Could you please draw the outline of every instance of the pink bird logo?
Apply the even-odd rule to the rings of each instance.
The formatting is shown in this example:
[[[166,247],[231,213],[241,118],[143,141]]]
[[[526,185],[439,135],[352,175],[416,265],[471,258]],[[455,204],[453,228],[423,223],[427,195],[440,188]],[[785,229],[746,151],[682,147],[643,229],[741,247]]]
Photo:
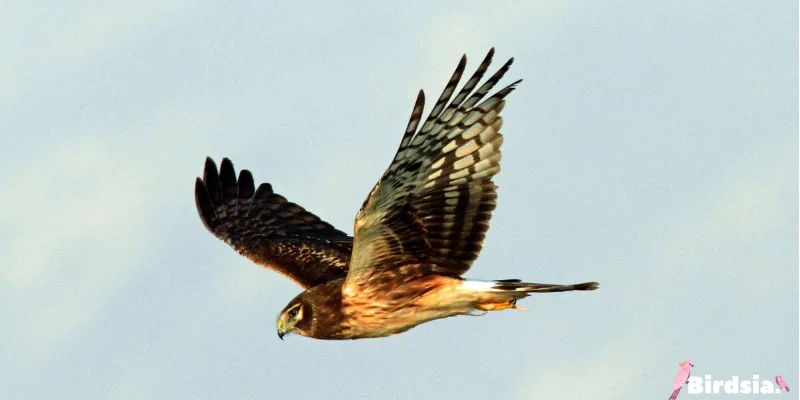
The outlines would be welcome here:
[[[690,376],[690,371],[694,364],[689,360],[687,360],[679,363],[680,368],[677,373],[674,381],[672,386],[673,390],[672,394],[669,398],[669,400],[675,400],[677,397],[684,383],[688,383],[688,380]]]
[[[781,377],[783,376],[776,376],[775,379],[777,385],[787,392],[791,391],[790,390],[787,384],[783,378]]]

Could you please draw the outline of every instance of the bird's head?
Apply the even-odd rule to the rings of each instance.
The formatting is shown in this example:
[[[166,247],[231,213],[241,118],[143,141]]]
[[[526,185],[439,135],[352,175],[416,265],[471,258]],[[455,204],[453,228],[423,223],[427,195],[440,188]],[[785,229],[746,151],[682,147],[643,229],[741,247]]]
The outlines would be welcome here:
[[[694,367],[694,365],[690,360],[686,360],[684,361],[679,363],[679,367],[680,366],[683,368],[688,370],[692,368],[690,367]]]
[[[304,301],[301,294],[291,301],[281,312],[277,322],[277,330],[279,338],[283,339],[285,335],[292,332],[296,332],[305,336],[311,324],[311,314],[313,309],[308,302]]]

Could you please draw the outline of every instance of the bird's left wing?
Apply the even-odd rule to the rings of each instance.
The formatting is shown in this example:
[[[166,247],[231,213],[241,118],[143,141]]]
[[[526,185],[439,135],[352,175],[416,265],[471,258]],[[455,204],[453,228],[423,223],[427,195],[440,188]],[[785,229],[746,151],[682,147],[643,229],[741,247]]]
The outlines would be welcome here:
[[[213,159],[207,158],[203,178],[197,178],[195,188],[196,207],[203,223],[210,232],[242,254],[258,264],[278,272],[307,288],[346,276],[350,261],[353,239],[300,206],[273,192],[270,184],[264,182],[255,190],[252,174],[247,170],[242,170],[237,181],[232,162],[228,158],[223,159],[219,172]]]
[[[513,62],[512,58],[473,93],[488,67],[494,52],[493,48],[473,75],[450,102],[466,66],[466,56],[462,59],[428,117],[417,132],[424,105],[424,93],[420,91],[400,146],[391,164],[370,193],[356,217],[354,249],[345,288],[366,282],[373,273],[382,272],[420,274],[420,266],[438,274],[459,276],[468,270],[480,251],[496,199],[495,186],[491,179],[499,170],[502,119],[498,116],[504,105],[504,99],[519,81],[514,82],[483,101],[485,96],[503,76]]]

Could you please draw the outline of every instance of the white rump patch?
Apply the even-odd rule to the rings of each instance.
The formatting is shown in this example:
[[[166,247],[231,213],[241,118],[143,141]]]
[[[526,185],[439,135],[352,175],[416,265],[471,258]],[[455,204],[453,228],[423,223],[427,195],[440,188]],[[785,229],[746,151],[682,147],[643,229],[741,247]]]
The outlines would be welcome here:
[[[495,282],[493,281],[470,280],[466,280],[461,284],[461,288],[468,290],[474,291],[481,292],[491,291],[495,286]]]

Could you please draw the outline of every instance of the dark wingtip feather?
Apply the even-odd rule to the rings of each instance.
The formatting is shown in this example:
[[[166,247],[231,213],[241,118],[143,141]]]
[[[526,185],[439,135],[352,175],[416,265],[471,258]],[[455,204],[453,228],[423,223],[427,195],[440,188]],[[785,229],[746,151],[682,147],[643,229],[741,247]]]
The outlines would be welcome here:
[[[522,79],[520,79],[499,90],[491,97],[501,99],[505,98],[505,97],[516,89],[518,84],[522,82]]]
[[[254,197],[260,199],[267,197],[273,194],[274,193],[271,184],[267,183],[261,183],[255,193]]]
[[[411,126],[416,119],[417,123],[421,118],[421,115],[424,107],[425,99],[425,94],[423,89],[420,89],[413,109],[412,110],[412,114],[408,125]]]
[[[224,157],[221,163],[219,172],[221,189],[222,199],[225,202],[236,198],[238,191],[235,171],[231,160]]]
[[[217,175],[217,168],[216,164],[212,158],[210,157],[206,157],[204,168],[204,174],[203,179],[206,183],[207,181],[207,177],[210,173],[214,175]]]
[[[512,57],[489,79],[491,80],[495,80],[495,82],[500,80],[510,68],[514,61],[514,57]]]
[[[421,120],[422,113],[424,108],[425,98],[424,90],[420,89],[408,123],[404,134],[400,144],[400,148],[402,148],[410,143],[410,138],[413,137]]]
[[[220,179],[216,164],[209,156],[206,159],[203,177],[203,181],[207,189],[212,204],[219,204],[221,201],[221,188]]]
[[[238,199],[247,199],[253,196],[255,190],[253,177],[251,172],[245,169],[240,172],[238,182]]]
[[[456,89],[465,69],[467,60],[465,53],[459,63],[435,104],[434,105],[430,113],[423,126],[423,131],[429,128],[432,123],[437,119],[455,92]]]
[[[202,179],[198,177],[196,180],[195,189],[195,202],[197,210],[201,220],[206,228],[213,233],[213,230],[209,223],[216,215],[215,209],[206,186]]]
[[[256,190],[253,196],[253,204],[261,203],[269,197],[274,194],[272,187],[269,183],[262,183]],[[259,215],[262,210],[258,208],[251,206],[251,207],[247,214],[250,215]]]
[[[495,53],[495,49],[496,48],[492,47],[487,54],[484,59],[481,63],[481,65],[485,65],[487,68],[489,64],[490,65],[492,60]]]

